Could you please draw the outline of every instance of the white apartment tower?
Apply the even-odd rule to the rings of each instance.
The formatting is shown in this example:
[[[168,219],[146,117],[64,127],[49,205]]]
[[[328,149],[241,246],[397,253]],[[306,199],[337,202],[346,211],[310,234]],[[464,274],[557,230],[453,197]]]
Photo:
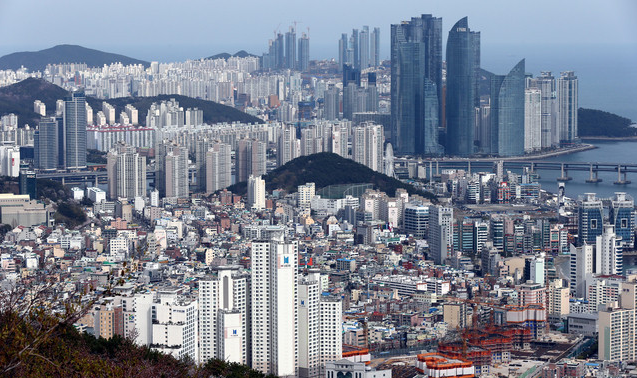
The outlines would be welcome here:
[[[357,162],[366,166],[377,172],[384,172],[384,139],[383,128],[381,125],[366,124],[352,128],[352,159]]]
[[[137,197],[146,197],[146,158],[137,153],[135,147],[125,145],[124,143],[119,143],[116,148],[108,153],[107,160],[108,182],[108,194],[110,199],[125,198],[131,200]]]
[[[259,176],[251,176],[248,178],[247,197],[247,202],[248,208],[256,210],[261,210],[265,208],[265,181]]]
[[[273,374],[280,377],[293,377],[298,375],[298,284],[297,280],[298,262],[298,242],[285,239],[285,230],[271,232],[270,240],[256,240],[252,242],[251,253],[251,260],[252,268],[251,272],[252,346],[252,368],[267,374]]]
[[[559,136],[560,143],[572,143],[578,136],[578,80],[573,71],[561,72],[561,77],[557,80],[557,113]]]
[[[596,237],[596,246],[595,250],[596,254],[596,273],[603,275],[621,275],[623,272],[623,258],[621,238],[616,235],[614,225],[604,224],[602,234]]]
[[[216,268],[212,274],[205,277],[199,283],[199,324],[200,362],[204,363],[213,358],[244,364],[248,364],[249,341],[248,314],[249,291],[248,276],[240,273],[241,266],[221,266]]]
[[[298,186],[297,197],[297,207],[298,207],[304,210],[309,210],[311,203],[312,198],[315,196],[315,183],[305,183],[307,184]]]
[[[206,193],[212,193],[216,191],[227,187],[231,185],[231,146],[229,145],[218,142],[213,144],[206,153],[206,161],[205,168],[206,172],[205,176],[206,184]]]
[[[542,148],[541,133],[542,116],[541,105],[541,100],[542,94],[540,89],[536,88],[529,88],[525,90],[525,107],[524,138],[524,148],[525,152],[533,152]]]
[[[586,282],[587,278],[591,277],[594,272],[593,258],[594,250],[594,246],[592,245],[585,244],[580,247],[576,247],[571,244],[570,249],[570,288],[572,293],[577,297],[584,297],[586,294]]]
[[[320,377],[325,376],[324,369],[326,362],[342,359],[342,304],[339,298],[321,296],[321,276],[319,271],[311,270],[308,275],[299,279],[299,308],[298,312],[299,322],[299,377]]]
[[[277,166],[281,166],[294,159],[298,157],[297,144],[298,144],[296,136],[296,129],[294,125],[286,125],[282,126],[278,140],[277,153]]]
[[[160,294],[159,301],[152,306],[152,348],[166,354],[170,354],[179,359],[188,356],[194,361],[199,361],[198,336],[198,320],[197,301],[191,301],[185,298],[174,295],[172,293],[166,296]]]

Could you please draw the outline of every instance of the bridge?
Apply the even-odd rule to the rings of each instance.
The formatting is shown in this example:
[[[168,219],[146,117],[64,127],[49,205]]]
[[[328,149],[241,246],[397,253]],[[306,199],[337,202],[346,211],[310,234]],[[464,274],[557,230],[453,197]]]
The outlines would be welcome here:
[[[108,180],[107,171],[103,170],[98,171],[88,171],[66,172],[62,172],[40,173],[36,174],[36,178],[53,180],[57,181],[61,181],[63,185],[73,183],[93,183],[96,187],[99,184],[106,184]],[[147,171],[146,176],[147,180],[155,180],[155,171]]]
[[[569,171],[580,171],[589,172],[589,177],[586,182],[591,183],[595,183],[603,181],[598,176],[599,172],[617,172],[617,179],[614,183],[619,185],[630,184],[631,182],[627,177],[627,173],[637,173],[637,164],[590,162],[550,162],[544,161],[510,160],[484,159],[427,159],[427,160],[408,158],[394,158],[395,165],[400,169],[409,169],[409,167],[414,165],[423,167],[429,171],[429,177],[440,177],[440,169],[464,169],[470,173],[472,169],[488,169],[496,172],[510,170],[521,171],[527,168],[530,173],[537,173],[540,171],[560,171],[561,175],[557,179],[557,181],[569,181],[573,179],[568,175]]]

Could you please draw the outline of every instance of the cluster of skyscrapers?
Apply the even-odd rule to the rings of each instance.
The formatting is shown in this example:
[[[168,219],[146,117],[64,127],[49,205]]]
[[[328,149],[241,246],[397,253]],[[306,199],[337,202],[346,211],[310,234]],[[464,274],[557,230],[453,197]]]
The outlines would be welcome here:
[[[284,34],[275,32],[275,38],[269,41],[268,52],[263,54],[261,58],[261,67],[266,70],[285,69],[304,71],[308,70],[309,62],[309,47],[310,40],[308,34],[303,33],[297,43],[296,30],[296,26],[290,26],[289,31]]]
[[[78,170],[87,168],[86,159],[86,128],[87,124],[86,115],[86,99],[83,92],[77,91],[69,94],[64,100],[62,108],[53,116],[49,118],[43,118],[34,134],[35,165],[42,170],[54,170],[59,169]]]
[[[342,69],[344,65],[348,65],[358,70],[363,70],[370,67],[376,67],[380,65],[380,28],[375,27],[371,33],[368,26],[363,26],[362,30],[354,29],[349,37],[346,32],[342,34],[339,40],[339,55],[338,59],[339,65],[339,69]]]
[[[456,156],[488,155],[497,156],[518,156],[531,151],[573,143],[577,137],[577,77],[571,72],[565,72],[557,82],[545,72],[537,79],[526,76],[524,59],[519,62],[505,75],[496,75],[480,68],[480,32],[470,30],[467,17],[460,20],[449,31],[446,49],[446,69],[442,59],[442,19],[428,14],[391,26],[391,139],[397,153],[403,155],[434,155],[443,153]]]

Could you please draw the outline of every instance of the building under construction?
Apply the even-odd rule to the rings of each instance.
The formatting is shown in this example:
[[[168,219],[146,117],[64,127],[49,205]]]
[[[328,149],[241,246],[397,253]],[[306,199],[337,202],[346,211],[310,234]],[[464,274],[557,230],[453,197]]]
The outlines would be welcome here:
[[[511,358],[511,354],[512,350],[527,349],[530,347],[531,339],[531,330],[520,327],[489,327],[482,329],[477,329],[465,330],[458,333],[454,339],[442,341],[438,346],[438,351],[454,358],[463,358],[474,363],[477,375],[490,373],[490,367],[496,364],[509,362]]]

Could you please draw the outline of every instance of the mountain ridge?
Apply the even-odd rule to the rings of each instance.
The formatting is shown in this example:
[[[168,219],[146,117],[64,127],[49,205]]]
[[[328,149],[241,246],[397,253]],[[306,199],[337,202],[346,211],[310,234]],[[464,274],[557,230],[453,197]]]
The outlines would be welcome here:
[[[141,64],[145,67],[150,66],[149,62],[133,58],[119,54],[106,52],[77,45],[65,44],[61,44],[50,48],[37,51],[28,51],[16,52],[0,57],[0,69],[9,69],[16,70],[23,66],[27,68],[31,71],[44,71],[47,64],[70,63],[85,63],[90,67],[100,67],[106,64],[120,62],[125,65],[132,64]]]

